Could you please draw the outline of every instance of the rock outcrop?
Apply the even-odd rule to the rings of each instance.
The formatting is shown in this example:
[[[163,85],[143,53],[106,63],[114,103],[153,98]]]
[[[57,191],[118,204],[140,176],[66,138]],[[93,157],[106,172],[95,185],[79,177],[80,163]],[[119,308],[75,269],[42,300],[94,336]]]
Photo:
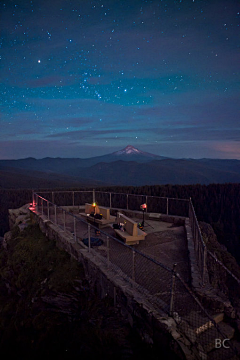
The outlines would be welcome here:
[[[101,299],[92,293],[82,265],[64,251],[57,248],[55,242],[45,237],[36,223],[32,222],[27,205],[19,209],[9,211],[11,231],[4,235],[4,246],[0,250],[0,352],[3,358],[8,357],[23,359],[37,359],[48,358],[69,359],[90,358],[109,359],[141,358],[156,359],[155,350],[142,342],[140,338],[122,316],[119,309],[113,306],[108,297]]]

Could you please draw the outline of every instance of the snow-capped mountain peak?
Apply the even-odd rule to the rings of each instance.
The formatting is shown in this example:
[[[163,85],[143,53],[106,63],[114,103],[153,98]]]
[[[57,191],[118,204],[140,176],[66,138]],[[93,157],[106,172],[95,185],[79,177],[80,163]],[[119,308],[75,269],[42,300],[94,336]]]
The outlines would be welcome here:
[[[136,154],[142,154],[142,152],[136,148],[131,145],[126,146],[125,148],[114,153],[116,155],[121,155],[125,154],[129,155]]]

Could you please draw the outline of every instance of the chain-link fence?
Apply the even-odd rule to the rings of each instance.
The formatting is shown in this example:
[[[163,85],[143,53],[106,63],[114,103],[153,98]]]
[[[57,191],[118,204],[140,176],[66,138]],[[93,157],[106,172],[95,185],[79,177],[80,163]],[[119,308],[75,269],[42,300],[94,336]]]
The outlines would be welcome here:
[[[95,200],[99,205],[113,209],[123,209],[135,211],[139,211],[141,205],[145,203],[147,206],[147,212],[152,213],[158,213],[186,217],[188,216],[188,205],[189,201],[188,199],[170,198],[137,194],[118,193],[112,192],[106,192],[91,190],[85,191],[52,191],[39,193],[39,195],[59,206],[80,206],[86,203],[91,203]]]
[[[207,280],[207,268],[206,261],[207,253],[207,249],[202,237],[202,236],[197,219],[193,205],[190,198],[189,205],[189,218],[190,224],[192,231],[192,235],[194,246],[195,253],[202,280],[202,285],[204,285]]]
[[[240,308],[240,279],[232,272],[237,268],[233,268],[232,271],[230,270],[224,265],[222,261],[219,260],[216,254],[208,250],[207,251],[207,264],[209,279],[209,281],[212,287],[220,291],[225,294],[236,308]]]
[[[226,332],[226,328],[221,328],[217,322],[210,316],[196,297],[191,290],[181,278],[178,274],[175,274],[174,297],[173,305],[171,314],[178,325],[178,329],[183,332],[183,333],[194,346],[196,353],[196,359],[208,360],[218,360],[237,359],[237,352],[228,338],[230,336],[229,332]],[[222,345],[227,339],[226,346],[222,346]]]
[[[47,200],[59,206],[76,206],[83,205],[86,203],[92,203],[93,201],[93,196],[94,192],[91,190],[87,191],[86,190],[82,191],[57,191],[39,192],[38,195],[43,197]]]
[[[50,208],[46,210],[50,213],[47,217],[64,227],[64,221],[58,212],[61,211],[55,206],[68,207],[71,212],[71,206],[77,207],[84,206],[85,203],[91,203],[94,201],[102,206],[108,207],[111,209],[122,209],[136,211],[140,211],[140,206],[145,203],[147,205],[146,212],[149,213],[157,213],[175,216],[189,217],[193,240],[195,253],[203,285],[208,282],[207,261],[207,249],[202,237],[195,211],[191,200],[184,199],[170,198],[134,194],[106,192],[91,190],[85,191],[56,191],[39,193],[37,197],[34,195],[35,201],[38,205],[39,213],[45,211],[47,206]]]
[[[175,271],[135,249],[125,244],[108,233],[108,227],[103,231],[96,226],[89,223],[78,216],[42,197],[34,193],[34,203],[37,208],[38,214],[46,217],[65,231],[72,234],[74,241],[86,247],[91,252],[102,259],[108,267],[110,266],[120,271],[128,281],[135,284],[147,297],[156,308],[160,308],[174,318],[178,326],[178,330],[183,333],[186,338],[188,338],[196,352],[196,359],[206,360],[209,359],[224,360],[229,358],[235,354],[235,351],[231,344],[222,351],[217,351],[217,345],[225,340],[226,336],[206,311],[188,286]],[[214,255],[209,252],[209,256],[214,260],[218,267],[222,265],[214,259]],[[135,199],[135,205],[143,199],[139,197]],[[195,214],[192,209],[191,217],[193,218]],[[231,296],[229,289],[227,294]]]

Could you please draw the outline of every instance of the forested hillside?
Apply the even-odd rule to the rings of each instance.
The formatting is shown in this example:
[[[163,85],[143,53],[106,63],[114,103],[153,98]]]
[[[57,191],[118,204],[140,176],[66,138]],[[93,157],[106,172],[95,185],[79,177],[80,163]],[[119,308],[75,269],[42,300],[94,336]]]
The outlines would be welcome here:
[[[211,224],[218,238],[219,242],[225,245],[228,249],[236,258],[240,264],[240,251],[239,247],[240,241],[240,225],[239,221],[240,217],[240,184],[230,184],[192,185],[163,185],[132,187],[104,187],[98,188],[98,190],[116,192],[162,196],[188,199],[191,197],[199,221],[203,221]],[[1,237],[8,229],[8,208],[16,208],[28,202],[31,202],[32,194],[32,190],[0,190],[1,205],[0,206],[0,221]],[[70,190],[78,190],[73,188]]]

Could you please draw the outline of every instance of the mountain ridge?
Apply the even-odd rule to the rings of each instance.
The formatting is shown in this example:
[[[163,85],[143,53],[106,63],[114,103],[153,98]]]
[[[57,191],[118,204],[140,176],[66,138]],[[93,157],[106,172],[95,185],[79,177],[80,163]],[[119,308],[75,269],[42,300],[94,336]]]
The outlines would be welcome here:
[[[38,175],[44,180],[44,175],[47,181],[54,181],[72,184],[92,184],[96,183],[100,185],[131,185],[135,186],[163,184],[191,184],[230,183],[228,182],[236,183],[240,182],[240,160],[230,159],[214,159],[204,158],[200,159],[182,158],[180,159],[168,158],[142,151],[128,144],[124,149],[108,154],[90,158],[54,158],[48,157],[41,159],[30,158],[15,160],[0,160],[0,168],[2,180],[1,187],[5,187],[7,183],[7,179],[13,183],[19,179],[14,179],[16,169],[18,169],[20,177],[27,177],[31,183],[31,175],[35,182]]]

